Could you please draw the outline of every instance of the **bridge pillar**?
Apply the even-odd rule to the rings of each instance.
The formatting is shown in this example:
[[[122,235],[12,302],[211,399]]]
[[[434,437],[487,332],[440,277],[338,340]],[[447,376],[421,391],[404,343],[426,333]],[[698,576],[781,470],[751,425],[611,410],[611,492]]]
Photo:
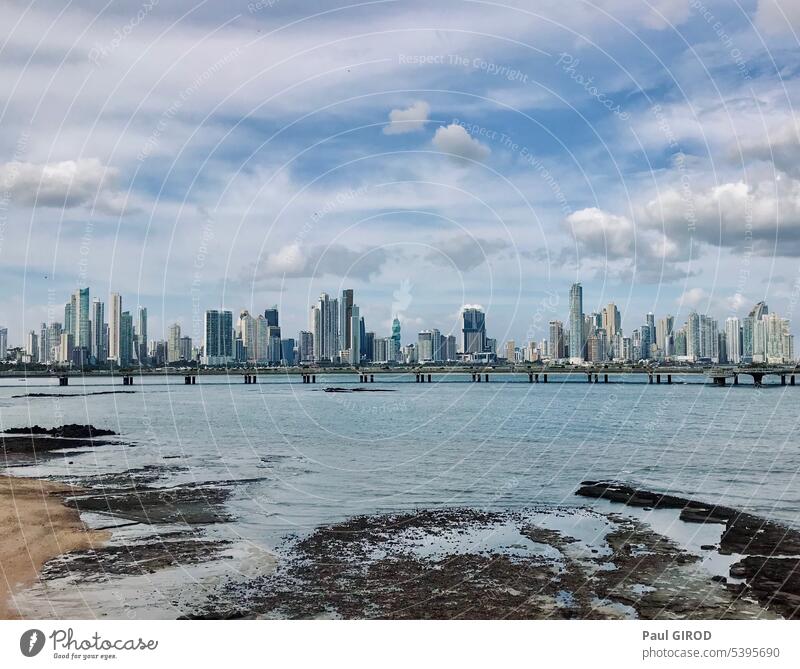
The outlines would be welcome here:
[[[545,374],[543,376],[543,382],[546,383],[548,382],[548,376],[549,375]]]
[[[587,382],[590,383],[592,382],[592,378],[591,373],[588,373],[587,376]]]
[[[784,386],[786,385],[786,376],[782,374],[781,377],[781,385]]]
[[[656,376],[656,383],[659,384],[661,383],[661,376],[662,375],[658,374]]]
[[[653,383],[653,376],[652,374],[648,374],[648,383],[651,384]]]
[[[528,375],[528,382],[531,383],[533,382],[533,375],[534,374],[530,373]]]
[[[481,382],[481,375],[479,372],[476,376],[476,380],[477,382]]]
[[[539,373],[535,374],[535,382],[538,383],[539,383],[539,374],[537,374]]]
[[[69,382],[69,377],[67,376],[62,376],[60,377],[59,378],[59,386],[68,386]]]
[[[604,374],[604,383],[608,383],[608,373]]]
[[[793,373],[790,377],[790,385],[794,386],[795,384],[795,376]]]
[[[316,375],[312,375],[312,380],[311,382],[315,384],[316,382]]]
[[[739,381],[738,374],[734,374],[733,379],[733,385],[739,385]]]
[[[191,384],[196,384],[196,380],[197,376],[195,375],[194,374],[191,378]]]
[[[715,385],[724,386],[726,385],[726,379],[723,375],[723,377],[714,377],[714,383]]]
[[[184,381],[185,385],[190,385],[191,383],[191,377],[189,376],[185,376]]]
[[[428,374],[428,383],[430,383],[431,382],[432,376],[431,374]]]
[[[763,376],[763,374],[759,373],[753,373],[752,375],[754,383],[755,386],[760,387],[762,386]]]
[[[373,383],[374,383],[374,374],[371,374],[370,377],[370,382]]]
[[[489,375],[487,372],[485,375],[485,382],[489,382]]]
[[[671,384],[672,382],[672,376],[673,375],[669,374],[667,376],[667,384]]]

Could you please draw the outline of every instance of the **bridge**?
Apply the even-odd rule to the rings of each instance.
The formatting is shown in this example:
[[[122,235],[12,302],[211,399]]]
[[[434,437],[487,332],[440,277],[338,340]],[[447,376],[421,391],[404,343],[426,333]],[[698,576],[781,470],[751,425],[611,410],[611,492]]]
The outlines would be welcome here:
[[[448,381],[482,383],[512,375],[530,383],[548,383],[549,379],[575,377],[590,383],[609,383],[609,376],[641,376],[649,384],[672,384],[675,376],[703,376],[717,386],[725,386],[729,380],[738,386],[740,375],[752,376],[754,386],[761,386],[766,375],[780,376],[781,385],[795,385],[795,376],[800,373],[800,368],[793,366],[778,366],[656,367],[627,367],[608,365],[566,367],[543,365],[479,365],[427,366],[401,365],[403,366],[335,367],[249,367],[177,369],[171,368],[149,368],[118,370],[18,370],[12,374],[6,371],[0,373],[0,377],[33,378],[56,378],[61,386],[68,386],[70,378],[110,377],[121,380],[122,386],[134,385],[137,376],[140,380],[149,377],[182,377],[186,385],[195,385],[199,377],[240,377],[245,384],[256,384],[259,376],[283,376],[287,378],[301,378],[303,383],[317,383],[317,376],[350,376],[358,379],[358,383],[374,383],[376,377],[384,376],[384,381],[394,381],[399,377],[419,383],[429,383],[446,377]]]

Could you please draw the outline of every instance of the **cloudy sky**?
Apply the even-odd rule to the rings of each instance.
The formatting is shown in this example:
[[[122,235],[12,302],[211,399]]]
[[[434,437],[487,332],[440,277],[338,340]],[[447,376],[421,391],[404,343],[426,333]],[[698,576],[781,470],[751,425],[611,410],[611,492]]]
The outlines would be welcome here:
[[[393,313],[400,314],[408,342],[421,327],[454,328],[461,304],[480,304],[486,309],[489,334],[501,340],[543,338],[548,320],[566,317],[568,286],[581,280],[587,313],[612,300],[621,307],[626,332],[641,324],[647,311],[684,318],[691,308],[723,318],[745,312],[759,299],[790,318],[800,292],[800,134],[794,109],[800,93],[800,4],[795,0],[508,0],[504,2],[384,0],[348,3],[284,0],[205,2],[18,2],[3,0],[0,14],[0,318],[14,344],[43,320],[61,320],[69,291],[88,284],[100,298],[119,290],[125,307],[148,306],[153,338],[174,320],[197,337],[202,309],[219,307],[257,311],[278,303],[287,337],[308,326],[308,306],[320,292],[353,288],[369,329],[387,335]]]

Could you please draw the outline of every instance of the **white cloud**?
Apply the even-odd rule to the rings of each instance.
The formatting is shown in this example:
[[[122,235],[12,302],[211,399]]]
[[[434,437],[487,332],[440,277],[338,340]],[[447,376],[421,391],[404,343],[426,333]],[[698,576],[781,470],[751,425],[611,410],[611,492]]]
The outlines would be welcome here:
[[[394,109],[390,112],[389,117],[390,123],[383,128],[384,134],[401,134],[413,132],[423,129],[428,118],[430,110],[429,104],[424,101],[416,101],[409,107],[405,109]]]
[[[451,124],[447,126],[442,126],[438,128],[432,141],[435,148],[442,152],[450,154],[454,156],[472,160],[480,161],[488,157],[490,153],[490,149],[471,137],[467,131],[461,126],[457,124]]]
[[[566,220],[581,250],[587,254],[604,256],[610,259],[628,258],[633,256],[635,235],[633,224],[627,217],[612,214],[593,207],[577,211],[569,215]]]
[[[800,30],[800,3],[796,0],[759,0],[755,18],[757,28],[771,35],[796,35]]]
[[[677,301],[678,305],[685,305],[693,308],[697,308],[706,303],[709,298],[709,294],[702,288],[695,287],[684,291]]]
[[[83,206],[94,208],[104,213],[117,214],[126,213],[127,196],[116,188],[118,173],[116,168],[105,166],[96,158],[91,158],[43,164],[37,164],[25,162],[11,162],[0,165],[0,180],[9,194],[11,201],[19,205],[51,207],[73,208]]]

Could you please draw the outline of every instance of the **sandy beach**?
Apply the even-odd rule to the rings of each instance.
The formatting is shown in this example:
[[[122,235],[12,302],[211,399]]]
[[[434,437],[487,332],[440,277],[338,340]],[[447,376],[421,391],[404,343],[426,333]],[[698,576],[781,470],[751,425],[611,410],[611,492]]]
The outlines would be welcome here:
[[[40,480],[5,476],[0,475],[0,619],[8,619],[17,617],[14,605],[14,593],[37,582],[41,567],[49,560],[66,552],[90,548],[102,544],[108,537],[110,533],[87,530],[77,510],[66,506],[62,503],[63,495],[73,490],[68,486]]]

